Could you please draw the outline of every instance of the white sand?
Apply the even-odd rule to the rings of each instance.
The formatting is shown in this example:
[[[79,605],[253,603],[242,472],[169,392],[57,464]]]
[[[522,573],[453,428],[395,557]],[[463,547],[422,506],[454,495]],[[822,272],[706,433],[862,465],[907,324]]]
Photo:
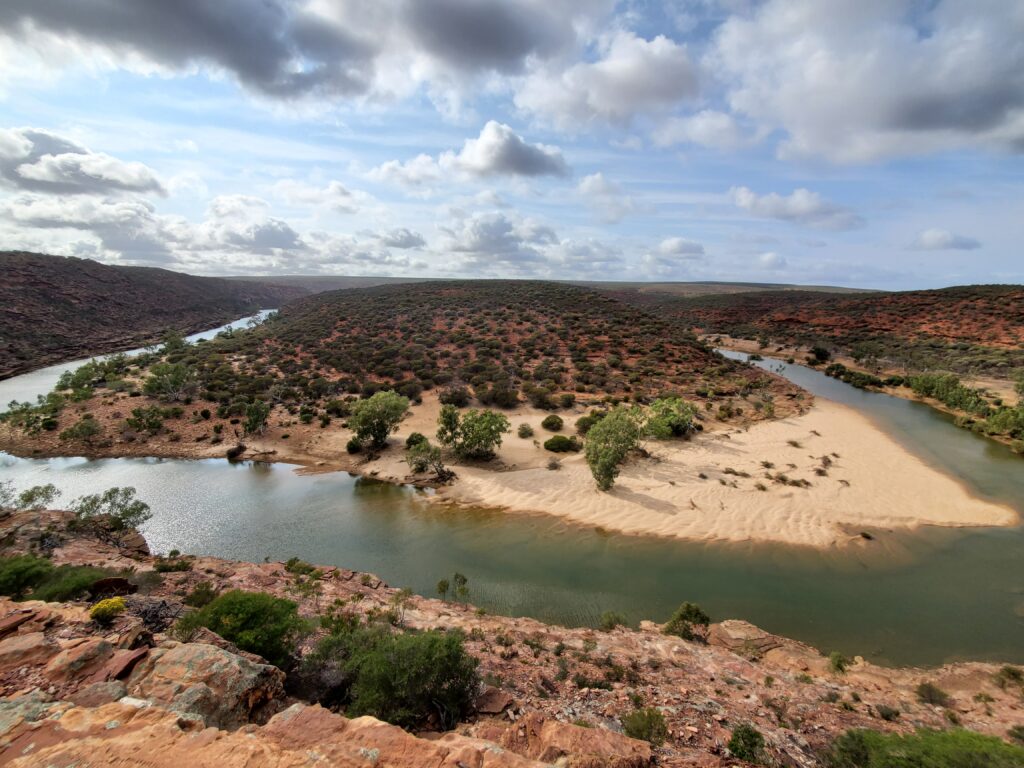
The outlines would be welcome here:
[[[508,435],[499,454],[505,470],[457,465],[458,481],[438,495],[442,499],[521,512],[549,513],[610,530],[702,540],[769,541],[826,547],[849,542],[862,528],[911,528],[922,525],[961,526],[1013,525],[1018,516],[1009,508],[972,497],[961,484],[909,453],[870,421],[851,409],[820,399],[808,414],[754,426],[746,431],[732,430],[700,435],[691,441],[648,441],[647,446],[656,459],[637,459],[625,465],[611,493],[599,492],[581,455],[563,455],[560,471],[545,468],[552,456],[531,441]],[[424,407],[403,425],[402,436],[416,429],[432,436],[435,407]],[[539,428],[544,412],[523,410],[511,416],[513,430],[524,421],[531,423],[540,442],[550,435]],[[765,478],[765,472],[811,481],[811,488],[790,487]],[[380,461],[382,475],[403,474],[392,457]],[[826,477],[814,474],[822,455],[834,454]],[[750,474],[749,478],[723,474],[726,468]],[[776,465],[770,471],[760,465],[765,459]],[[764,491],[754,488],[758,481],[768,487]],[[567,434],[575,418],[567,418]]]

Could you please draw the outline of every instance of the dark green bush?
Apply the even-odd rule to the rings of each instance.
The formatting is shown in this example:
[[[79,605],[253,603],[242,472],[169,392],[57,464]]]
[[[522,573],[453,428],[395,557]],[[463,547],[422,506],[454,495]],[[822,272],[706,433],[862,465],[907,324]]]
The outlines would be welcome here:
[[[564,422],[563,422],[562,418],[555,414],[551,414],[546,416],[541,423],[541,427],[549,431],[556,432],[560,431],[563,427]]]
[[[410,449],[418,445],[429,442],[428,438],[420,432],[412,432],[407,438],[405,444],[406,449]]]
[[[34,600],[40,600],[50,602],[70,601],[85,596],[92,585],[98,580],[112,575],[110,571],[89,566],[74,566],[64,565],[55,569],[44,581],[34,588],[30,596]]]
[[[612,611],[608,611],[601,614],[599,626],[602,631],[611,631],[620,626],[626,626],[626,619],[622,614]]]
[[[555,435],[544,442],[543,446],[546,450],[557,453],[568,452],[576,452],[580,450],[580,444],[573,438],[562,435]]]
[[[997,738],[961,729],[939,731],[923,729],[912,735],[889,734],[868,730],[850,730],[836,739],[826,757],[826,764],[832,768],[1018,768],[1024,764],[1024,748],[1006,744]]]
[[[0,594],[8,596],[16,600],[23,599],[27,592],[39,585],[54,571],[54,567],[49,560],[27,554],[0,559]]]
[[[622,718],[623,729],[626,735],[632,738],[644,740],[655,746],[660,746],[668,736],[668,728],[664,717],[660,710],[654,707],[637,709]]]
[[[266,593],[232,590],[222,594],[199,610],[185,616],[178,622],[177,633],[186,637],[200,627],[206,627],[243,650],[259,655],[278,667],[287,668],[291,663],[297,642],[306,628],[306,623],[298,616],[296,603]]]
[[[947,693],[930,682],[922,682],[915,688],[915,693],[919,701],[926,704],[943,707],[948,706],[950,702],[950,698]]]
[[[207,581],[203,581],[196,585],[197,586],[186,595],[183,601],[185,605],[196,608],[203,608],[215,599],[218,593],[211,583]]]
[[[694,640],[701,639],[703,632],[708,626],[711,618],[698,605],[688,602],[684,602],[675,612],[663,628],[664,633],[678,636],[687,640]]]
[[[735,728],[727,745],[731,754],[740,759],[755,763],[761,762],[764,757],[765,740],[761,733],[750,724],[741,724]]]

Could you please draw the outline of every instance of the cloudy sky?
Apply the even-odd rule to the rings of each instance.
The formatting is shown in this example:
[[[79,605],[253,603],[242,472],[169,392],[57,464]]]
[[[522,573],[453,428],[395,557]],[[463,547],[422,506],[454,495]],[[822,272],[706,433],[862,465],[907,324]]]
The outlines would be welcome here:
[[[1024,1],[1011,0],[317,0],[4,0],[0,6],[0,247],[82,256],[111,263],[152,265],[205,274],[363,274],[652,280],[748,280],[895,288],[931,287],[970,282],[1024,282]]]

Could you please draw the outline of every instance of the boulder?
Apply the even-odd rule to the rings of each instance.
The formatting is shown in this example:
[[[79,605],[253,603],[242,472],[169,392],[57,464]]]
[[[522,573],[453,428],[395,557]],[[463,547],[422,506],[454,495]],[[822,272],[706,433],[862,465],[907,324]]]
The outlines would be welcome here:
[[[718,623],[712,624],[709,631],[708,640],[709,644],[722,647],[748,658],[759,658],[769,651],[778,648],[782,645],[781,639],[750,623],[739,620],[728,620]]]
[[[21,668],[41,664],[56,651],[56,646],[48,640],[42,632],[28,632],[12,635],[0,641],[0,674]]]
[[[652,750],[649,744],[606,729],[583,727],[546,719],[539,713],[533,712],[526,715],[517,723],[506,730],[500,742],[502,746],[518,754],[549,764],[558,762],[571,768],[639,768],[652,764]]]
[[[475,703],[476,711],[481,714],[489,714],[493,715],[500,714],[514,703],[514,699],[510,694],[492,686],[487,686],[481,694],[476,698]]]
[[[113,653],[114,649],[111,643],[100,637],[88,637],[77,639],[69,643],[48,662],[42,674],[55,683],[67,683],[75,679],[94,674],[104,666]]]
[[[265,718],[284,695],[284,673],[274,666],[256,663],[223,649],[203,643],[169,644],[165,647],[154,649],[134,669],[128,680],[128,691],[130,696],[151,700],[159,705],[180,713],[201,716],[207,725],[227,729],[233,729]]]

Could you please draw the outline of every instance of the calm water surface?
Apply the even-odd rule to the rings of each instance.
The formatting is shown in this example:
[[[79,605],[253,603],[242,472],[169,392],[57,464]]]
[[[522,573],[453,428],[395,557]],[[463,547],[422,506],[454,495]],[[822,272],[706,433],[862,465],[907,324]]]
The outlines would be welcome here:
[[[935,664],[954,659],[993,659],[1024,663],[1024,532],[1021,528],[958,530],[928,529],[912,534],[881,533],[867,548],[827,552],[777,545],[695,544],[601,533],[545,516],[516,516],[485,510],[453,510],[430,503],[422,492],[338,474],[300,475],[290,465],[149,459],[80,459],[24,460],[0,454],[0,474],[20,486],[52,481],[70,497],[116,485],[134,485],[155,513],[145,532],[155,551],[180,550],[247,560],[293,557],[375,572],[390,583],[430,595],[437,580],[457,570],[469,575],[472,601],[492,611],[573,625],[594,623],[602,611],[617,610],[636,622],[643,618],[664,619],[681,600],[699,601],[715,618],[738,617],[822,648],[899,664]],[[911,449],[989,497],[1024,507],[1024,461],[954,425],[929,408],[882,395],[861,392],[813,371],[791,366],[782,373],[813,392],[858,407]]]

